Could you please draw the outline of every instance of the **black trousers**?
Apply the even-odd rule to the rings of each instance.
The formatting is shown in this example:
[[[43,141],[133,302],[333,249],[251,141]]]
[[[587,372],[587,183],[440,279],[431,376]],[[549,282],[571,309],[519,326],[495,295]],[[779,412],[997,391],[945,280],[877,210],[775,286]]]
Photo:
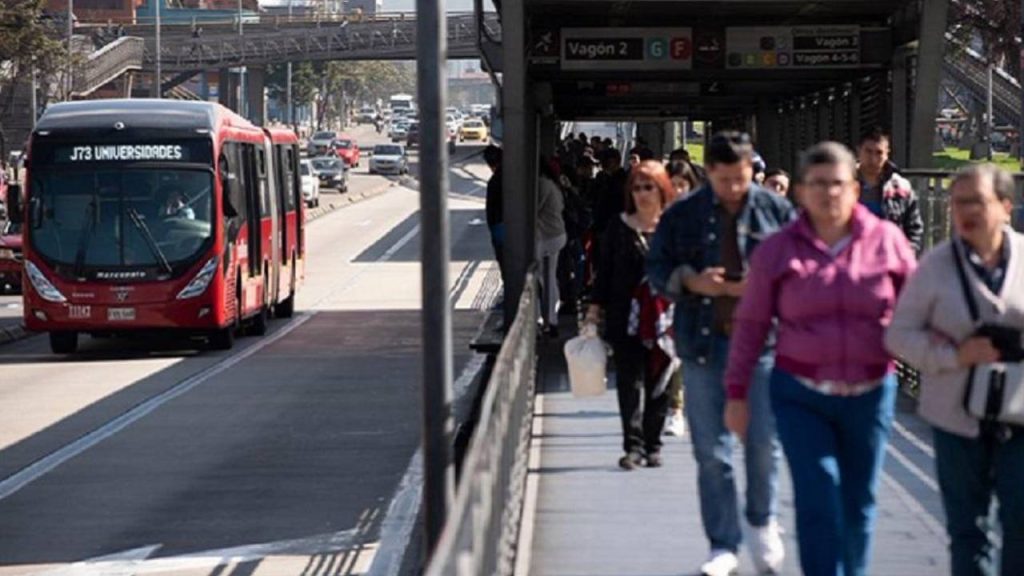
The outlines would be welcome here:
[[[623,448],[626,453],[633,452],[648,454],[659,452],[662,445],[661,437],[669,403],[669,395],[663,391],[658,397],[651,397],[656,384],[655,378],[648,376],[647,364],[649,352],[638,339],[628,337],[612,343],[616,373],[616,387],[621,420],[623,429]]]

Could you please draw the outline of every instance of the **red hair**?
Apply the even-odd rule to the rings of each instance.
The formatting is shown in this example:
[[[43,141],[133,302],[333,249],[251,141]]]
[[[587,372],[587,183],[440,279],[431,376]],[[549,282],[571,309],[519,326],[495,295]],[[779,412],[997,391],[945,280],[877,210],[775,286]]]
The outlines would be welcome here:
[[[665,167],[662,163],[652,160],[644,160],[631,169],[625,187],[625,207],[627,213],[632,214],[636,212],[636,205],[632,195],[632,189],[637,180],[644,179],[652,181],[660,191],[661,207],[663,209],[674,201],[678,194]]]

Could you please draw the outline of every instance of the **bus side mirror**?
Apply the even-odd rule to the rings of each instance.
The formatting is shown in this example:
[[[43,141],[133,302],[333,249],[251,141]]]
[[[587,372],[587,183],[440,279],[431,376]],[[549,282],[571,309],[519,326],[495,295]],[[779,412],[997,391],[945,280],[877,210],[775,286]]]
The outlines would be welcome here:
[[[9,184],[7,192],[7,217],[11,222],[21,224],[24,219],[24,207],[22,202],[20,185],[16,184]]]

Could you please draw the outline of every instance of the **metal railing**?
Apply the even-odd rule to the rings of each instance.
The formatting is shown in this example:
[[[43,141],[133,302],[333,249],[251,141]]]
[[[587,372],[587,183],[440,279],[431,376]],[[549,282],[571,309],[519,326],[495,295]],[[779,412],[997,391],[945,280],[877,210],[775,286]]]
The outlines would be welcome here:
[[[945,240],[949,237],[951,228],[949,193],[948,187],[955,172],[939,170],[912,169],[914,170],[903,170],[899,173],[909,180],[918,197],[919,206],[924,224],[924,238],[922,242],[922,251],[926,251]],[[1024,173],[1014,173],[1014,179],[1016,186],[1017,210],[1015,216],[1019,216],[1024,207],[1020,200],[1024,197]],[[1022,222],[1019,217],[1015,217],[1015,225],[1019,226]]]
[[[241,35],[233,26],[201,23],[202,32],[195,37],[188,26],[164,26],[160,60],[165,74],[237,66],[256,66],[293,61],[360,59],[414,59],[416,55],[416,18],[403,15],[380,15],[359,21],[349,18],[292,18],[277,16],[251,24],[246,22]],[[476,19],[473,13],[452,13],[447,17],[447,45],[450,58],[478,56]],[[146,38],[145,65],[147,69],[155,66],[154,26],[135,25],[128,28],[127,34]],[[482,23],[492,37],[500,38],[501,28],[496,15],[488,13]]]
[[[122,37],[89,54],[86,58],[84,65],[76,68],[73,79],[73,93],[78,96],[86,95],[92,92],[128,71],[138,71],[142,69],[144,46],[144,39],[136,37]]]
[[[429,576],[507,576],[513,571],[525,485],[536,376],[536,351],[538,291],[535,276],[532,270],[528,275],[516,317],[509,330],[497,357],[480,410],[479,422],[465,457],[458,487],[443,533],[425,573]]]
[[[964,85],[983,102],[988,90],[988,66],[982,55],[954,41],[948,33],[947,52],[945,58],[945,72]],[[994,116],[1008,118],[1016,125],[1021,113],[1021,86],[1015,79],[1004,71],[996,68],[993,77],[993,105],[996,109]]]

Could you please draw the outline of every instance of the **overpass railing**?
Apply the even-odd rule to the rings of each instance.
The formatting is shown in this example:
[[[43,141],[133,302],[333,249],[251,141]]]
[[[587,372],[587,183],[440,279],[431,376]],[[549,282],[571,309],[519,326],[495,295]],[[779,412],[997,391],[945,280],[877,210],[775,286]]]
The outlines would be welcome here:
[[[73,93],[79,97],[90,93],[128,71],[137,71],[142,69],[144,49],[144,39],[136,37],[122,37],[89,54],[86,59],[84,65],[76,67],[73,79]]]
[[[481,406],[478,424],[464,459],[460,482],[440,540],[425,573],[429,576],[511,575],[514,563],[525,485],[536,373],[536,353],[538,290],[532,270],[528,275],[517,313],[498,354]]]

